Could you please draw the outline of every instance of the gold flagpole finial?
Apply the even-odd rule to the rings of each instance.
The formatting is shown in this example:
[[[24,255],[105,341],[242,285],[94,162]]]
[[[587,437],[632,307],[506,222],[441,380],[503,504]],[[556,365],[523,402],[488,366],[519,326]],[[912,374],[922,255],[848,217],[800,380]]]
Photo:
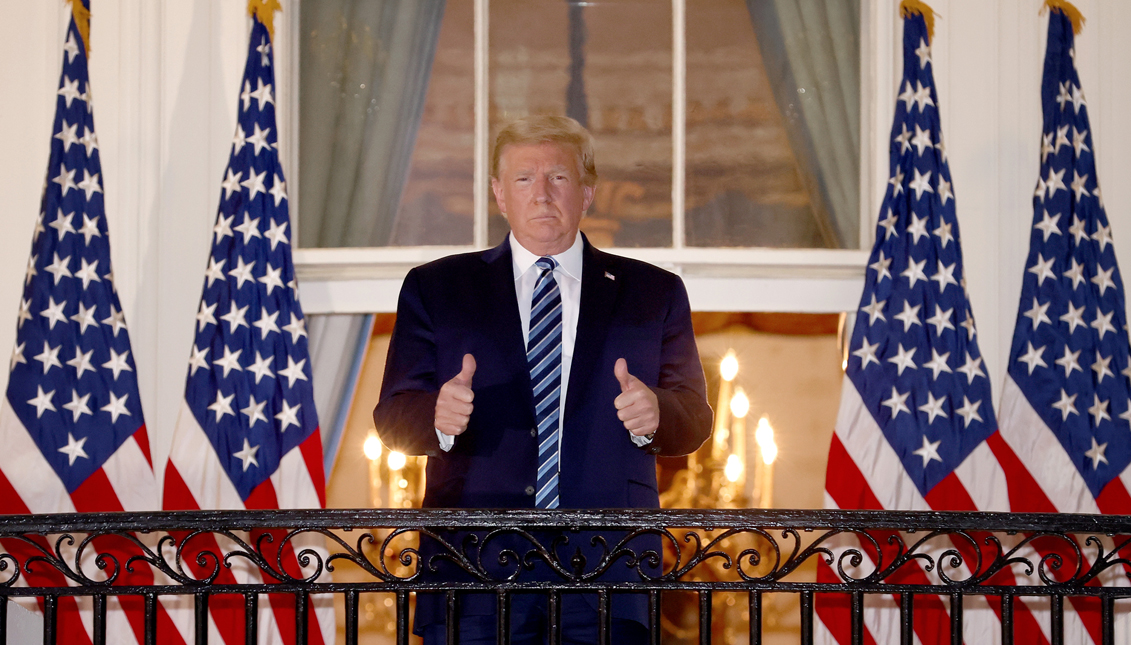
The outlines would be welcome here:
[[[1085,23],[1085,19],[1081,12],[1072,4],[1067,0],[1046,0],[1042,8],[1042,12],[1049,10],[1060,11],[1068,18],[1072,25],[1074,34],[1078,35],[1081,31]]]
[[[72,7],[72,13],[79,33],[83,41],[86,54],[88,58],[90,54],[90,20],[91,16],[90,11],[85,5],[84,7],[82,0],[68,0]]]
[[[282,10],[279,0],[249,0],[248,7],[249,14],[257,18],[267,29],[272,42],[274,37],[273,22],[275,12]]]
[[[933,33],[935,13],[931,7],[921,0],[902,0],[900,7],[900,13],[901,17],[906,18],[916,14],[921,15],[924,19],[928,33],[928,39],[933,41]]]

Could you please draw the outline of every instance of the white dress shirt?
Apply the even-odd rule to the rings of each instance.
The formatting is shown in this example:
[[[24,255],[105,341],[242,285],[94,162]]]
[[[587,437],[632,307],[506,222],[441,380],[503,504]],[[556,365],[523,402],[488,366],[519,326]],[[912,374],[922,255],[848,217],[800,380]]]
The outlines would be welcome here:
[[[572,246],[562,253],[551,256],[557,263],[552,275],[557,282],[562,302],[562,355],[559,427],[558,437],[560,450],[568,384],[576,337],[582,286],[583,244],[581,236],[577,235]],[[532,253],[517,242],[512,233],[507,236],[511,251],[516,294],[524,342],[528,342],[532,298],[541,270],[535,263],[541,257]],[[446,452],[454,446],[455,436],[445,434],[437,430],[441,449]],[[650,443],[650,438],[630,435],[633,442],[640,446]]]

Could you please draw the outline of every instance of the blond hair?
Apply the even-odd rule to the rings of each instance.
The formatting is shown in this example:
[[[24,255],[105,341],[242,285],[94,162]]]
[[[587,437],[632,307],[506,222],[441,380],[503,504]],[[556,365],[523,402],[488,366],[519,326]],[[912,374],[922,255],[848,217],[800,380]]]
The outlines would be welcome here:
[[[573,148],[578,160],[578,168],[582,183],[587,186],[594,186],[598,178],[596,170],[592,136],[580,123],[569,117],[542,115],[534,115],[515,120],[506,125],[498,134],[496,138],[491,163],[491,178],[498,178],[501,155],[507,145],[523,145],[547,143],[555,143]]]

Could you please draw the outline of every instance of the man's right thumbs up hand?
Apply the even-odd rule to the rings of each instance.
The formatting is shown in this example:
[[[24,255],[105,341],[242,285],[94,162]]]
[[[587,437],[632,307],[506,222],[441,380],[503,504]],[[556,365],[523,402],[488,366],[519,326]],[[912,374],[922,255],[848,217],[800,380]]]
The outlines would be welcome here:
[[[461,372],[444,384],[440,390],[435,409],[435,428],[446,435],[457,436],[466,430],[473,407],[472,403],[474,396],[472,389],[472,381],[476,368],[476,362],[472,354],[464,354]]]

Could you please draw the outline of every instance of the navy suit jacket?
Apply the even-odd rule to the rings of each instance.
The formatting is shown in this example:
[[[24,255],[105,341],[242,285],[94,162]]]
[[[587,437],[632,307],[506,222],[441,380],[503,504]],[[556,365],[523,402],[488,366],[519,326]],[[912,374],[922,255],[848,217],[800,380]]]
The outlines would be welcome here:
[[[380,398],[373,417],[384,444],[408,455],[428,455],[425,507],[468,508],[534,508],[537,461],[537,434],[525,345],[517,304],[509,241],[489,250],[447,257],[411,270],[402,287]],[[696,450],[708,437],[713,423],[702,369],[695,343],[687,294],[680,277],[649,264],[596,250],[583,236],[583,275],[575,345],[565,403],[559,479],[560,508],[658,508],[655,455],[684,455]],[[434,414],[439,388],[459,372],[466,353],[474,355],[478,366],[473,378],[474,406],[467,428],[449,452],[441,451],[434,426]],[[659,426],[650,445],[637,447],[617,415],[613,401],[622,391],[613,371],[616,359],[625,357],[630,373],[652,389],[659,402]]]

